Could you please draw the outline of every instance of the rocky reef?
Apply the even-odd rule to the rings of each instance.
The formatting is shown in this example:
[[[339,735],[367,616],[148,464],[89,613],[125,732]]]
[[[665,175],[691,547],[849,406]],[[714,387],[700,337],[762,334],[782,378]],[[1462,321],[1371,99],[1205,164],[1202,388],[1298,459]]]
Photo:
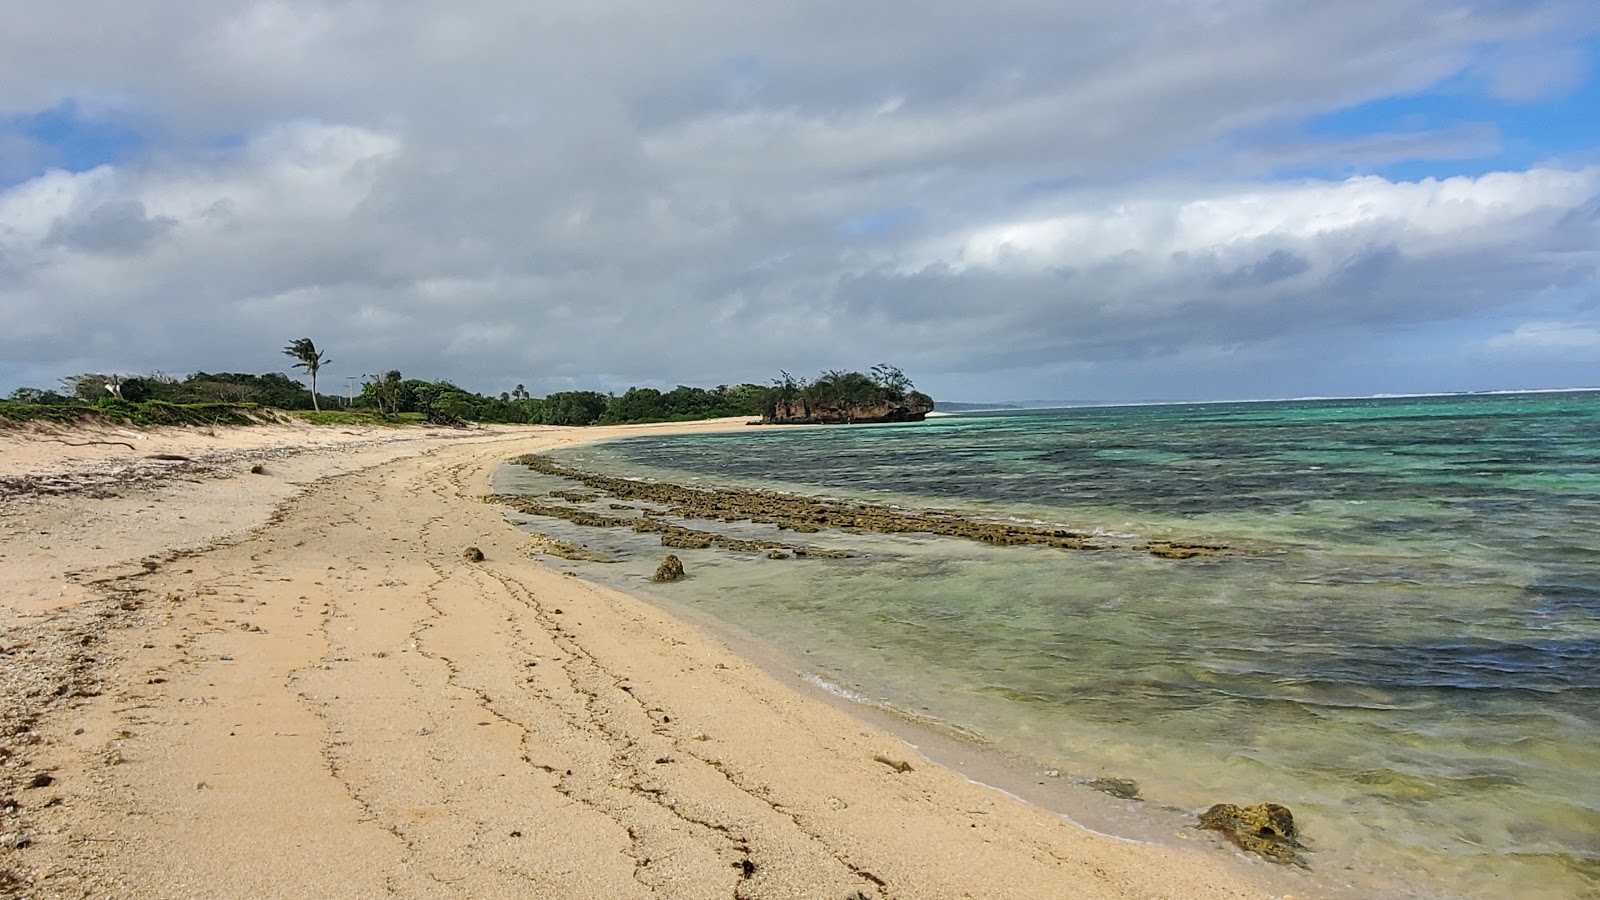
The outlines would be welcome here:
[[[1225,545],[1170,541],[1151,541],[1127,544],[1069,529],[1009,522],[986,522],[943,511],[893,508],[885,505],[815,498],[762,490],[693,488],[669,483],[639,481],[576,470],[544,456],[528,454],[511,461],[537,472],[579,482],[595,493],[556,490],[551,494],[567,502],[558,504],[528,495],[493,495],[484,499],[504,504],[527,514],[560,518],[586,527],[627,527],[635,531],[660,534],[663,546],[678,548],[716,547],[745,552],[787,551],[798,557],[838,557],[850,554],[767,540],[742,540],[665,521],[663,517],[730,522],[744,521],[773,525],[782,530],[807,534],[834,528],[849,533],[921,533],[960,538],[999,546],[1040,545],[1071,550],[1134,550],[1165,558],[1184,560],[1236,553]],[[616,514],[635,509],[625,504],[607,502],[608,513],[580,506],[616,499],[648,504],[634,515]]]

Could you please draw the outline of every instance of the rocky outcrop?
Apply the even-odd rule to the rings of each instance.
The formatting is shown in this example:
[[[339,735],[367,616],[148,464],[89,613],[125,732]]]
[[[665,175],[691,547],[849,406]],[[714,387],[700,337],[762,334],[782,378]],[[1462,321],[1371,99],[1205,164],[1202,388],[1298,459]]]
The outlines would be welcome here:
[[[835,403],[821,402],[813,404],[802,398],[776,403],[771,413],[763,416],[762,424],[864,424],[875,423],[920,422],[933,410],[934,402],[927,395],[913,392],[901,400],[884,400],[871,403]]]
[[[1200,815],[1199,828],[1220,831],[1242,850],[1256,853],[1276,862],[1296,864],[1303,867],[1307,864],[1297,851],[1305,849],[1298,839],[1298,833],[1290,809],[1279,804],[1267,803],[1242,808],[1231,804],[1221,803],[1213,806]]]
[[[685,575],[684,568],[680,559],[675,555],[669,554],[663,560],[652,577],[652,581],[659,582],[669,582],[681,580]]]

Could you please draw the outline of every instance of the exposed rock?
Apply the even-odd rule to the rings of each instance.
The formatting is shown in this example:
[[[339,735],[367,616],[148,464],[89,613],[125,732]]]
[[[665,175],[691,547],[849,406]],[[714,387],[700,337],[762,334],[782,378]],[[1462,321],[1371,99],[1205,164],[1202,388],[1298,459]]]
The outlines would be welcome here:
[[[680,559],[675,554],[669,554],[663,560],[652,577],[652,581],[659,582],[668,582],[680,580],[685,576],[684,568]]]
[[[1083,783],[1088,787],[1124,800],[1140,800],[1140,786],[1136,780],[1106,777],[1092,779]]]
[[[1306,849],[1297,839],[1297,831],[1290,809],[1279,804],[1266,803],[1243,808],[1230,804],[1216,804],[1199,816],[1199,828],[1220,831],[1242,850],[1257,853],[1277,862],[1294,864],[1305,867],[1306,863],[1296,851]]]
[[[1155,556],[1170,559],[1189,559],[1202,556],[1210,556],[1227,555],[1228,547],[1220,545],[1186,542],[1164,541],[1153,541],[1147,544],[1137,545],[1132,549],[1146,551]]]
[[[470,546],[465,548],[462,555],[464,560],[468,562],[482,562],[485,558],[483,552],[478,548],[474,546]]]
[[[605,563],[613,563],[617,561],[614,556],[586,545],[559,540],[543,533],[533,532],[530,536],[532,540],[531,553],[542,554],[578,561],[585,561]]]
[[[778,403],[771,414],[763,416],[762,424],[864,424],[875,423],[920,422],[933,410],[933,401],[927,395],[913,392],[901,400],[883,400],[871,403],[821,403],[813,405],[802,398]]]
[[[798,533],[816,533],[829,528],[848,532],[923,533],[967,539],[999,546],[1040,545],[1073,550],[1131,549],[1174,560],[1230,555],[1238,551],[1219,544],[1164,540],[1119,545],[1114,539],[1047,525],[979,521],[946,511],[910,509],[757,490],[696,488],[664,482],[648,482],[584,472],[532,453],[511,461],[543,474],[569,479],[619,499],[665,508],[638,507],[639,516],[610,515],[565,504],[552,504],[527,495],[499,494],[483,498],[531,515],[560,518],[587,527],[626,527],[638,532],[661,534],[664,547],[691,549],[716,547],[746,552],[790,551],[797,557],[846,557],[849,553],[788,546],[773,541],[741,540],[664,521],[665,517],[729,522],[748,521]]]

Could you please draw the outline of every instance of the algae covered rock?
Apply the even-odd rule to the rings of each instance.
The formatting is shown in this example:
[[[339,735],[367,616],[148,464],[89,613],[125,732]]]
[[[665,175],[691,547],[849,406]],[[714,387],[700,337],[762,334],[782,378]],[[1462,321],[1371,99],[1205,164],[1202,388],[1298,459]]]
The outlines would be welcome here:
[[[1136,780],[1110,777],[1101,777],[1084,782],[1085,786],[1123,800],[1140,800],[1141,787]]]
[[[681,560],[675,554],[669,554],[663,560],[652,577],[652,581],[659,582],[668,582],[680,580],[684,577],[685,573]]]
[[[1298,834],[1290,809],[1279,804],[1267,803],[1242,808],[1231,804],[1221,803],[1213,806],[1199,816],[1199,828],[1220,831],[1242,850],[1257,853],[1274,861],[1305,866],[1305,862],[1296,851],[1305,849],[1297,838]]]

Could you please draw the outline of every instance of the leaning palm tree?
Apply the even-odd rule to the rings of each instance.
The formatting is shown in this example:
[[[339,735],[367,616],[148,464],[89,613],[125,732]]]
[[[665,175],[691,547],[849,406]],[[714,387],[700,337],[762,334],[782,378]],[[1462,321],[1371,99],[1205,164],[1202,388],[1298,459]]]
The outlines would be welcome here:
[[[331,361],[326,359],[309,338],[302,338],[293,341],[284,349],[284,353],[299,360],[292,367],[305,369],[309,377],[314,410],[319,411],[316,383],[319,368]]]

